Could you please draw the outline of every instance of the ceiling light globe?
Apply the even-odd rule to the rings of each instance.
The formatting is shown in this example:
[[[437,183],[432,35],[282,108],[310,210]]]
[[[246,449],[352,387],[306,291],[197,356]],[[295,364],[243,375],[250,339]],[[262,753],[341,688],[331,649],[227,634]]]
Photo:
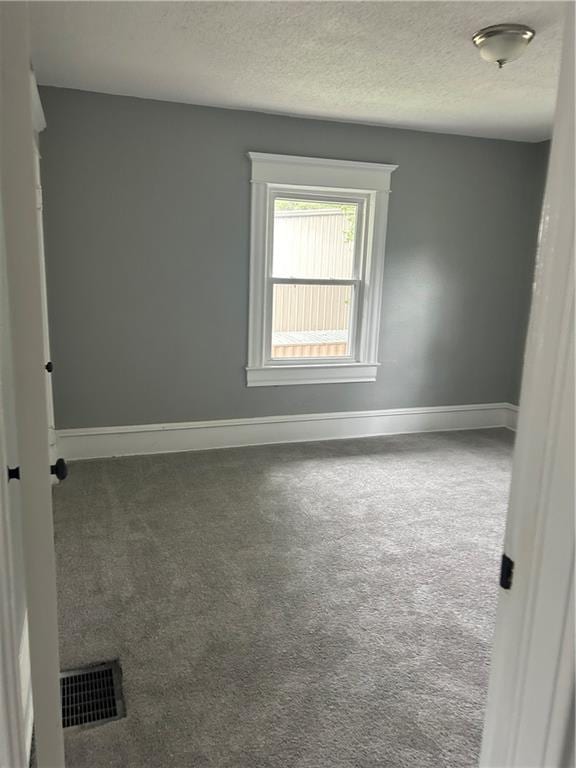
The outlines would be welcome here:
[[[484,28],[475,34],[472,39],[474,44],[479,50],[481,56],[485,61],[498,64],[500,68],[506,63],[518,59],[524,52],[535,34],[534,30],[524,25],[516,24],[501,24]]]

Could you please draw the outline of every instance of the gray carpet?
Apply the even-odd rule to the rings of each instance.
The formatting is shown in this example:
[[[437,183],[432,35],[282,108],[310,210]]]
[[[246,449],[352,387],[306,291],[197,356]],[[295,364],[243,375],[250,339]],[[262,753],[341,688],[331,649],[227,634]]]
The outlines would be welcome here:
[[[73,463],[68,480],[55,490],[56,539],[59,573],[62,668],[119,657],[123,666],[128,718],[99,727],[66,733],[67,768],[457,768],[476,765],[479,750],[511,460],[512,434],[504,430],[483,430],[248,448]]]

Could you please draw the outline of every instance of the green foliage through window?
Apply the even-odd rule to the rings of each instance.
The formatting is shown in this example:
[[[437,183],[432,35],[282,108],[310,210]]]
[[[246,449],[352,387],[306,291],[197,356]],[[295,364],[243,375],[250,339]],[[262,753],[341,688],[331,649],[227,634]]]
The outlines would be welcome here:
[[[358,207],[356,203],[343,203],[319,201],[290,199],[276,198],[274,202],[274,207],[275,211],[292,211],[303,210],[307,211],[318,210],[337,210],[342,212],[346,219],[346,224],[344,232],[345,242],[354,242]]]

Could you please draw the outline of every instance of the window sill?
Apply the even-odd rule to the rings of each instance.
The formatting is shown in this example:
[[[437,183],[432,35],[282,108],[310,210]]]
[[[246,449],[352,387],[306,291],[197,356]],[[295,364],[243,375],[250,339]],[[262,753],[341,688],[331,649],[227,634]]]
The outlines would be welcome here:
[[[247,387],[253,387],[313,384],[375,382],[379,363],[331,363],[333,364],[287,365],[272,365],[264,367],[246,367]]]

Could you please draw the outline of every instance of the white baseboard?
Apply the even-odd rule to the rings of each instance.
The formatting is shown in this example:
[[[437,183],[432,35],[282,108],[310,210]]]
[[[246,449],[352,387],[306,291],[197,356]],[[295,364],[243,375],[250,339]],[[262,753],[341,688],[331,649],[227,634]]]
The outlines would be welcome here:
[[[516,431],[518,416],[518,406],[511,404],[507,404],[507,423],[504,425],[511,430]]]
[[[311,441],[418,432],[504,427],[515,428],[516,407],[506,403],[393,409],[387,410],[293,415],[182,423],[58,430],[59,455],[71,460],[120,456],[177,452],[241,446]]]
[[[26,616],[20,641],[19,658],[19,666],[21,695],[23,710],[24,734],[28,761],[30,758],[33,724],[33,705],[31,681],[31,675],[28,632],[28,621]]]

